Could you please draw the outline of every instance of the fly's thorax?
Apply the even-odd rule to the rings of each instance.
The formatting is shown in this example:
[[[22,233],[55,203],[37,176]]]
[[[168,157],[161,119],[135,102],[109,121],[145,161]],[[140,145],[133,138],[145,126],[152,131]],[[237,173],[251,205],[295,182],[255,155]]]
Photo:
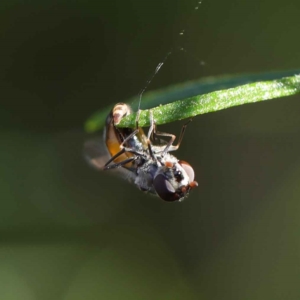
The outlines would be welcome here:
[[[152,159],[147,152],[146,150],[145,152],[145,156],[141,158],[136,161],[137,164],[136,173],[135,183],[140,190],[154,194],[156,194],[155,190],[153,186],[153,180],[159,166],[158,166],[157,162]]]

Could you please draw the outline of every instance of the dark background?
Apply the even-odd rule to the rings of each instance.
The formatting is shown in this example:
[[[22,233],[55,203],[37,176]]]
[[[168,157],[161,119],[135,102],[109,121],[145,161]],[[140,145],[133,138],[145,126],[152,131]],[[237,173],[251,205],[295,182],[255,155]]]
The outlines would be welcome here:
[[[184,203],[167,203],[144,194],[126,182],[107,173],[97,173],[86,165],[81,155],[82,143],[89,137],[82,131],[84,121],[97,110],[137,94],[157,65],[172,46],[181,44],[191,55],[174,54],[153,81],[149,90],[192,79],[212,76],[299,68],[299,20],[300,4],[299,0],[283,1],[206,1],[195,11],[196,1],[136,1],[40,1],[2,0],[0,6],[0,136],[1,140],[0,173],[0,299],[230,299],[300,299],[300,225],[299,96],[242,106],[194,118],[176,155],[193,165],[199,186]],[[182,124],[178,122],[161,128],[165,131],[178,133]],[[195,63],[192,55],[205,62],[205,66]],[[182,28],[187,30],[181,39],[178,34]]]

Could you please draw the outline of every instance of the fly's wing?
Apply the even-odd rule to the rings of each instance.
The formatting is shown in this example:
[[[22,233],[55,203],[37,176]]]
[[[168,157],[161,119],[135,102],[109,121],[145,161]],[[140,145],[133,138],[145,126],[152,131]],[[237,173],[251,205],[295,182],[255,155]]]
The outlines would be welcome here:
[[[107,162],[111,157],[106,147],[103,137],[98,136],[88,140],[84,143],[83,152],[84,157],[90,166],[97,170],[104,171],[104,167]],[[105,171],[110,174],[114,174],[122,177],[132,182],[135,179],[136,175],[128,169],[121,167],[113,169],[107,170]]]
[[[105,145],[103,138],[97,137],[87,140],[84,144],[83,153],[86,160],[91,166],[98,170],[103,170],[103,168],[106,163],[109,159],[110,157]]]

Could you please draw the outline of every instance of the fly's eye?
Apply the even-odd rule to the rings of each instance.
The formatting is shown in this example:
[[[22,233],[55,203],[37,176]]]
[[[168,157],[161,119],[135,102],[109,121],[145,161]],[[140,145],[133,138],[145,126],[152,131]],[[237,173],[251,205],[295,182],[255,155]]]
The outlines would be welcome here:
[[[156,176],[153,182],[153,183],[155,190],[160,197],[161,198],[166,201],[174,201],[179,200],[180,196],[176,193],[174,188],[164,175],[160,174]]]
[[[195,174],[193,169],[190,164],[189,164],[185,161],[180,160],[179,163],[183,169],[184,169],[188,176],[190,180],[190,182],[193,182],[194,180]]]

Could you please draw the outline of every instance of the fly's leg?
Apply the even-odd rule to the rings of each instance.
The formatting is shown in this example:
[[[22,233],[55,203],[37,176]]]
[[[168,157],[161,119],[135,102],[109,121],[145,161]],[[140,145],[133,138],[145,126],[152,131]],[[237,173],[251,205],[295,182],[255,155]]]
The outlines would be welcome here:
[[[147,136],[147,143],[149,154],[154,161],[157,161],[157,159],[153,152],[152,147],[151,141],[150,138],[152,134],[153,133],[155,128],[155,124],[153,116],[153,113],[151,109],[150,112],[150,125]]]
[[[115,168],[126,165],[127,163],[137,159],[137,158],[144,157],[143,149],[137,148],[139,149],[135,150],[135,147],[127,147],[126,145],[134,136],[138,135],[138,138],[145,147],[148,147],[147,142],[146,136],[144,135],[143,130],[139,127],[138,123],[139,123],[140,114],[141,110],[138,110],[136,116],[136,126],[135,130],[128,135],[124,139],[120,144],[120,151],[108,160],[102,169],[107,170],[113,168]],[[127,152],[131,153],[135,155],[135,157],[129,158],[121,162],[111,164],[114,160],[126,152]],[[120,135],[122,136],[122,134],[120,131]],[[118,130],[116,127],[114,128]]]
[[[136,114],[136,121],[135,119],[136,125],[136,131],[138,131],[139,127],[139,120],[141,111],[139,108]]]
[[[140,113],[142,111],[138,110],[137,112],[136,119],[136,127],[134,131],[124,139],[120,145],[120,148],[122,148],[126,142],[127,142],[132,138],[139,132],[138,121],[139,121]]]
[[[137,129],[136,129],[129,135],[124,139],[120,145],[120,148],[123,148],[124,144],[137,134],[139,131],[138,127]]]
[[[147,136],[147,140],[150,140],[151,135],[152,135],[155,130],[155,124],[153,116],[153,113],[151,109],[149,115],[150,119],[150,125]]]
[[[108,170],[118,168],[123,166],[127,164],[128,163],[132,162],[132,161],[136,160],[136,157],[132,157],[127,159],[126,159],[118,163],[110,164],[112,165],[106,166],[105,165],[104,170]]]
[[[188,122],[183,125],[180,133],[177,145],[173,145],[174,140],[175,142],[176,137],[175,135],[168,133],[156,131],[156,126],[154,126],[153,133],[155,135],[159,137],[170,137],[170,139],[167,144],[165,148],[162,153],[162,157],[163,156],[168,152],[177,150],[180,146],[181,143],[183,139],[184,134],[188,124],[193,120],[191,118]]]
[[[126,142],[127,142],[136,135],[138,135],[138,138],[142,144],[143,145],[147,145],[147,140],[142,129],[142,128],[139,127],[139,121],[141,110],[139,109],[136,114],[136,121],[135,119],[136,126],[135,130],[123,140],[124,141],[120,144],[120,148],[122,148]]]
[[[143,155],[143,154],[130,148],[123,147],[117,154],[116,154],[109,159],[104,166],[104,170],[110,169],[110,166],[108,166],[109,164],[121,155],[125,153],[126,152],[132,153],[136,155],[138,157],[142,157]],[[133,161],[136,158],[132,158]],[[124,162],[122,160],[122,162],[119,162],[122,163]],[[125,164],[127,163],[129,162],[125,162]],[[125,161],[128,161],[126,160],[128,159],[124,160]],[[119,163],[115,163],[118,164],[119,164]],[[124,164],[121,164],[122,165]]]

